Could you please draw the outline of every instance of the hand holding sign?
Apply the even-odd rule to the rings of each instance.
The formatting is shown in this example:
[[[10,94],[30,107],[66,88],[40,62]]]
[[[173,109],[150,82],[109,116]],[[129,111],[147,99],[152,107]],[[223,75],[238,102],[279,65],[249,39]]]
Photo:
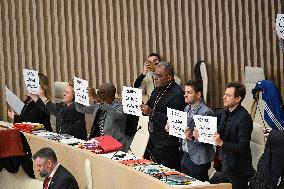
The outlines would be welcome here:
[[[187,113],[182,111],[177,110],[169,108],[167,108],[167,113],[169,129],[169,135],[175,136],[180,138],[185,139],[185,130],[187,126]]]
[[[89,106],[89,102],[88,87],[88,81],[75,77],[74,78],[74,84],[75,98],[75,102],[77,102],[84,105]]]
[[[7,103],[8,103],[13,110],[19,115],[20,115],[22,110],[24,106],[24,103],[11,91],[6,87],[8,86],[5,86],[6,98]]]
[[[142,110],[141,112],[140,106],[142,103],[142,89],[135,88],[123,86],[122,97],[122,101],[123,109],[124,113],[133,115],[140,116],[142,115]]]
[[[194,115],[193,114],[193,118],[195,123],[196,128],[198,131],[198,141],[200,142],[212,144],[215,144],[213,137],[214,134],[217,130],[217,117],[208,116]],[[194,134],[197,136],[197,133]]]
[[[34,94],[38,94],[39,89],[40,85],[39,84],[39,80],[38,71],[33,70],[23,69],[24,80],[25,82],[26,88],[29,92],[30,93]]]

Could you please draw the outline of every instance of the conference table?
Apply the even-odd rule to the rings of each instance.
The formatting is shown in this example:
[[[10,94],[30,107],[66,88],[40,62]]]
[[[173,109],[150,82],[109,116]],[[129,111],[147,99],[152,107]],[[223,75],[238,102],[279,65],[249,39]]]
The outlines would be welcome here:
[[[48,139],[43,137],[28,133],[24,133],[25,136],[30,146],[32,153],[34,153],[38,150],[44,147],[51,147],[55,151],[57,155],[58,161],[72,173],[75,177],[78,183],[80,188],[86,188],[87,183],[91,184],[86,178],[86,171],[88,172],[87,174],[91,174],[91,181],[93,189],[137,189],[171,189],[176,188],[163,182],[158,179],[137,170],[130,166],[125,165],[108,157],[104,154],[97,154],[87,150],[78,148],[75,146],[68,145],[57,141]],[[231,184],[226,183],[210,185],[209,183],[205,185],[195,186],[188,185],[181,188],[215,189],[231,189]],[[85,160],[89,160],[90,164],[90,168],[85,168]],[[39,175],[37,171],[35,171],[35,175],[37,179],[42,180]],[[33,170],[36,170],[35,166]]]
[[[85,161],[87,158],[90,162],[91,167],[92,181],[93,189],[134,189],[132,188],[141,189],[158,189],[156,188],[165,189],[169,189],[173,187],[151,176],[136,170],[129,166],[125,165],[106,157],[101,154],[96,154],[84,149],[80,149],[76,147],[52,140],[47,139],[32,134],[24,133],[30,146],[32,153],[44,147],[50,147],[54,149],[58,157],[59,162],[63,165],[74,175],[77,180],[79,184],[80,188],[85,188],[86,183],[85,172]],[[202,186],[198,186],[194,187],[190,185],[182,188],[219,189],[227,189],[232,188],[230,184],[225,183],[223,184]],[[37,172],[36,174],[36,178],[40,178]]]

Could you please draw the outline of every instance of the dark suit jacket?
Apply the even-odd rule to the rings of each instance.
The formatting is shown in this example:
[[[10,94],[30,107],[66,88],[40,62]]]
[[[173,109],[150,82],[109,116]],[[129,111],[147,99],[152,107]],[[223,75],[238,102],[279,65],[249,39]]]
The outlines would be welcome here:
[[[20,115],[15,115],[14,119],[14,123],[29,122],[35,123],[39,123],[43,124],[46,130],[52,132],[52,129],[50,121],[50,113],[45,110],[45,106],[41,99],[38,99],[37,102],[35,102],[29,98],[26,101],[25,99],[25,104]]]
[[[157,104],[150,118],[153,122],[153,132],[150,132],[150,138],[151,142],[155,145],[156,148],[175,147],[179,147],[179,139],[176,137],[169,135],[169,133],[165,130],[165,126],[167,122],[167,107],[170,108],[178,110],[183,111],[186,105],[186,104],[184,100],[184,93],[179,85],[174,82],[172,82],[164,94],[163,93],[164,90],[165,92],[166,87],[158,88],[157,86],[152,93],[150,98],[147,103],[153,110],[155,102],[157,99],[157,97],[160,93],[163,94],[160,99],[157,103]]]
[[[77,111],[76,112],[75,103],[72,103],[69,107],[68,105],[67,107],[65,103],[56,103],[56,104],[49,101],[48,101],[46,105],[46,109],[52,114],[56,116],[56,132],[60,134],[68,134],[75,137],[76,138],[84,140],[88,139],[87,138],[87,134],[86,127],[85,116],[84,114]]]
[[[49,185],[48,189],[79,189],[78,183],[77,182],[73,175],[65,168],[63,166],[59,165],[59,166],[52,178],[49,184]]]
[[[253,128],[253,123],[251,117],[245,108],[239,105],[236,109],[231,112],[227,111],[229,110],[224,111],[223,115],[221,116],[220,123],[218,126],[218,131],[223,141],[223,145],[221,148],[221,152],[222,168],[225,174],[229,176],[249,176],[253,174],[252,161],[250,146],[251,135]]]

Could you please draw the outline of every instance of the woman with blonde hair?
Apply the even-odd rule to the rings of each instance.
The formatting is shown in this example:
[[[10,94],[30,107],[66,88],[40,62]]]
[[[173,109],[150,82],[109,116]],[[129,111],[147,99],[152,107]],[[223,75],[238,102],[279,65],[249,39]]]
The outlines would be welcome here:
[[[74,100],[75,102],[75,97],[74,86],[72,81],[69,81],[69,82],[65,89],[64,94],[64,102],[60,103],[53,103],[48,99],[43,90],[39,90],[39,96],[44,103],[45,104],[45,108],[52,114],[56,116],[56,132],[60,134],[67,134],[75,137],[76,138],[85,140],[87,139],[87,135],[85,119],[85,115],[82,113],[76,111],[75,105]]]

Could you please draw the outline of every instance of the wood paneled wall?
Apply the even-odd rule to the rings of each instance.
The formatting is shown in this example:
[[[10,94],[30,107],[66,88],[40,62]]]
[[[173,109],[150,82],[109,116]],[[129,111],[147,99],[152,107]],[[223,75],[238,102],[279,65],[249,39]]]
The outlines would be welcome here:
[[[48,75],[51,84],[55,81],[65,81],[75,76],[89,80],[90,84],[95,87],[106,81],[113,81],[120,92],[123,85],[131,85],[137,76],[142,72],[144,59],[149,52],[159,52],[164,59],[174,64],[177,75],[181,78],[183,83],[187,80],[193,78],[193,72],[196,61],[203,59],[207,63],[209,78],[209,106],[221,106],[221,98],[225,85],[229,81],[242,81],[245,65],[263,67],[267,78],[272,80],[284,91],[283,69],[284,65],[283,56],[278,45],[274,30],[275,17],[277,13],[284,13],[284,0],[278,0],[0,0],[0,88],[0,119],[6,119],[6,108],[4,92],[5,84],[20,97],[24,99],[24,86],[22,72],[23,68],[35,69]]]

